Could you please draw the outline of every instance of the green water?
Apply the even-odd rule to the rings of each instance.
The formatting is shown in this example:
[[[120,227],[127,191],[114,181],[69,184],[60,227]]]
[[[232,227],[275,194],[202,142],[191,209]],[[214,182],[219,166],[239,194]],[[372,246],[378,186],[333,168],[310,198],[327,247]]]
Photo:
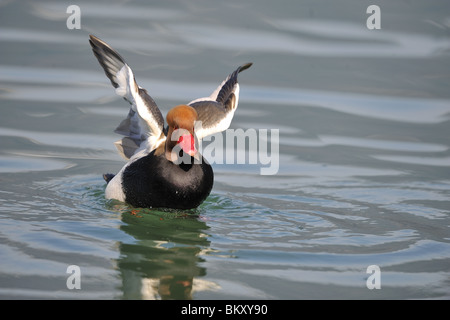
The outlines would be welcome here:
[[[77,1],[81,11],[81,29],[68,30],[66,9],[71,3],[63,1],[13,1],[0,4],[0,298],[7,299],[446,299],[450,291],[450,90],[450,61],[449,4],[445,1],[376,1],[381,10],[381,30],[369,30],[366,25],[368,1],[182,1],[150,2],[133,1]],[[262,164],[213,164],[216,180],[211,195],[197,210],[183,211],[139,209],[104,199],[103,173],[116,173],[124,164],[112,144],[120,137],[112,132],[128,111],[127,103],[117,97],[91,51],[87,35],[96,34],[120,52],[134,70],[137,82],[149,92],[165,114],[170,107],[210,94],[227,75],[242,63],[253,61],[252,68],[240,74],[240,101],[231,129],[279,129],[279,169],[276,175],[260,175]],[[367,288],[368,266],[379,265],[381,289]],[[78,265],[80,289],[69,289],[67,267]]]

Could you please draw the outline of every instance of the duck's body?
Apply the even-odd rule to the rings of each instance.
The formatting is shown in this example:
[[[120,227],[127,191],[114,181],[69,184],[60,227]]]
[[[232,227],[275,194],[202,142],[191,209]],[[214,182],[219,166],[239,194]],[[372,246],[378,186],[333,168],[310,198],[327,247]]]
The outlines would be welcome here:
[[[134,161],[127,165],[118,177],[116,186],[112,180],[107,186],[106,195],[107,198],[118,198],[113,190],[118,188],[123,195],[118,199],[135,207],[153,207],[183,209],[197,208],[208,196],[213,186],[213,171],[211,166],[202,158],[200,163],[194,163],[188,164],[182,163],[178,165],[166,159],[164,155],[156,156],[154,151]]]
[[[132,104],[127,117],[115,131],[126,136],[115,144],[122,155],[129,160],[117,175],[107,174],[103,176],[108,183],[105,192],[105,197],[125,202],[136,207],[159,207],[183,209],[196,208],[207,198],[211,191],[214,179],[212,168],[197,150],[197,141],[208,135],[228,129],[238,104],[239,92],[238,73],[250,67],[251,63],[243,65],[227,77],[217,89],[208,97],[194,100],[186,105],[180,105],[171,109],[166,116],[168,126],[164,127],[164,119],[157,105],[144,89],[137,85],[132,71],[119,54],[103,41],[91,35],[90,41],[93,51],[118,94]]]

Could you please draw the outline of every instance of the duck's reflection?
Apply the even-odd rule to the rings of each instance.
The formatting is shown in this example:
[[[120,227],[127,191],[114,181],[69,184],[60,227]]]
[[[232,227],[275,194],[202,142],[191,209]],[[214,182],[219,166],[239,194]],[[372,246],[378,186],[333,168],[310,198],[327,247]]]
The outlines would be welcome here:
[[[192,299],[194,291],[215,289],[218,285],[198,278],[206,275],[206,269],[200,265],[204,261],[199,254],[204,250],[208,250],[210,243],[205,233],[208,228],[205,222],[195,215],[177,212],[165,212],[154,210],[129,209],[122,213],[122,221],[126,223],[120,228],[136,240],[120,243],[120,257],[118,261],[118,266],[122,279],[123,299]]]

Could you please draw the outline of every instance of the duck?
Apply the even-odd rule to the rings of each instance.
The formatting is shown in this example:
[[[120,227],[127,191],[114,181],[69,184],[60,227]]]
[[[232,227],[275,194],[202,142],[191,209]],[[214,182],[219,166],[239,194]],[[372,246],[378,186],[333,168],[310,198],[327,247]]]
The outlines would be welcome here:
[[[196,209],[210,195],[214,182],[214,175],[212,167],[200,153],[198,146],[200,141],[205,137],[228,129],[238,106],[240,88],[238,81],[238,74],[252,66],[252,62],[243,64],[225,78],[217,88],[207,97],[197,99],[185,104],[176,105],[167,112],[165,120],[158,106],[146,90],[137,84],[133,71],[118,52],[105,42],[94,35],[90,35],[89,40],[93,53],[115,90],[116,94],[124,98],[131,105],[126,117],[114,131],[124,137],[114,144],[127,162],[117,174],[106,173],[102,175],[106,183],[105,198],[118,200],[134,207],[145,208]]]

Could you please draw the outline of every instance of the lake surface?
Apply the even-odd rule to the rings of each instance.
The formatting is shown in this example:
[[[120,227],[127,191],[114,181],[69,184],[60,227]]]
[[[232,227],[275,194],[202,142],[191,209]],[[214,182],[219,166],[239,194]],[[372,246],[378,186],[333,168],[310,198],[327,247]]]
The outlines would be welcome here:
[[[0,298],[6,299],[450,299],[450,4],[446,1],[315,1],[180,1],[152,3],[140,1],[76,1],[81,11],[80,29],[67,29],[67,7],[73,3],[64,1],[0,1]],[[128,105],[114,91],[91,51],[87,35],[95,34],[120,52],[135,72],[137,82],[148,90],[165,114],[170,107],[210,94],[223,79],[238,66],[251,60],[253,67],[240,74],[240,102],[230,128],[271,132],[265,141],[274,142],[272,149],[278,160],[277,174],[261,175],[265,163],[224,164],[214,163],[215,185],[209,198],[196,210],[184,211],[138,209],[104,199],[103,173],[116,173],[124,164],[112,143],[120,137],[112,132],[128,111]],[[373,3],[381,7],[381,29],[368,30],[366,8]],[[224,146],[224,153],[232,152],[239,146]],[[79,277],[68,269],[77,265]],[[80,289],[70,289],[79,279]]]

